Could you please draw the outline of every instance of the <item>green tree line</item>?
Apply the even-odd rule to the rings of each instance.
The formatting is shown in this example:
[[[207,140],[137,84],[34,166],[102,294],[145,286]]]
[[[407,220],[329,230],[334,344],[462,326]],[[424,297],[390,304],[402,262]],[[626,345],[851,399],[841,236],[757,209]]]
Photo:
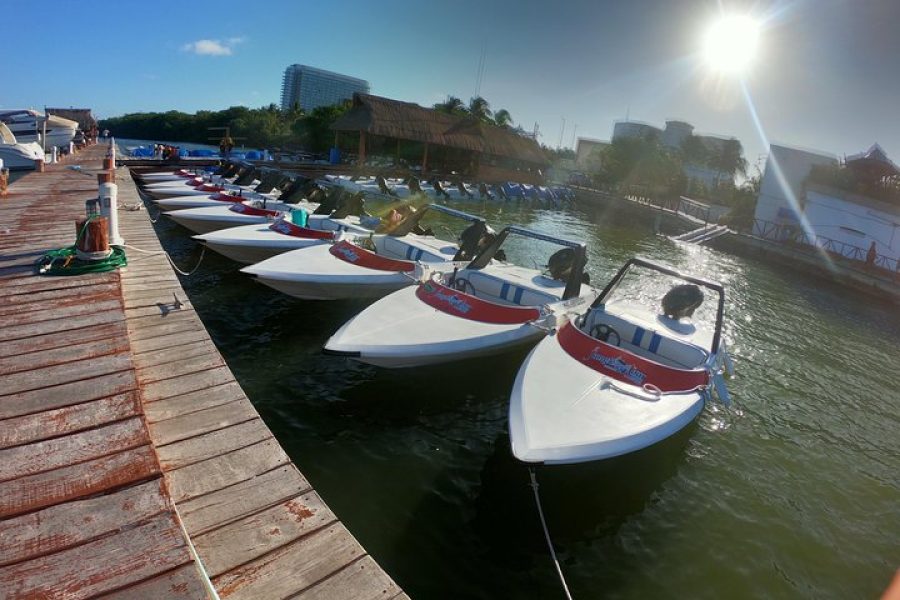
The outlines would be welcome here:
[[[330,128],[333,122],[349,108],[350,103],[315,108],[308,113],[296,107],[283,112],[274,104],[259,108],[236,106],[220,111],[199,111],[193,114],[177,111],[133,113],[99,121],[99,129],[108,129],[117,137],[125,138],[195,143],[216,145],[223,132],[209,128],[229,127],[231,136],[241,145],[259,148],[307,150],[313,152],[325,152],[333,143],[334,135]]]

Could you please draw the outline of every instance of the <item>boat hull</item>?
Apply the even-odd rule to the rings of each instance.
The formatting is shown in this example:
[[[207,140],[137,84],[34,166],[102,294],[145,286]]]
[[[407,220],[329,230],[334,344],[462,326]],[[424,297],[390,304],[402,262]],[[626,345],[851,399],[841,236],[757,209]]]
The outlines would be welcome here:
[[[570,356],[559,342],[559,335],[551,335],[540,342],[524,361],[517,375],[511,395],[509,413],[510,441],[514,457],[525,463],[570,464],[606,459],[631,453],[648,447],[672,436],[693,422],[704,406],[704,396],[698,391],[671,394],[655,399],[640,387],[610,380],[602,374]]]

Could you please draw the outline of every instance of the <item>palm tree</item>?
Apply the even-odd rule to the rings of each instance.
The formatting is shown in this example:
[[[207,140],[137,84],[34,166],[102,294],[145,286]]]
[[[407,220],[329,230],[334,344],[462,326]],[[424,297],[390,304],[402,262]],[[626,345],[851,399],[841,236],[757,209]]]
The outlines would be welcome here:
[[[469,114],[481,121],[492,121],[492,112],[490,109],[489,104],[483,97],[478,96],[471,98],[468,109]]]
[[[463,102],[457,97],[448,94],[447,100],[445,102],[433,104],[435,110],[449,114],[458,114],[456,115],[464,114],[468,112]]]
[[[743,149],[740,141],[734,138],[731,138],[724,141],[718,156],[713,157],[714,166],[722,172],[730,174],[734,176],[738,174],[746,175],[748,163],[743,156]]]
[[[512,118],[508,110],[504,109],[498,109],[494,114],[494,123],[498,126],[506,128],[511,126],[513,122]]]

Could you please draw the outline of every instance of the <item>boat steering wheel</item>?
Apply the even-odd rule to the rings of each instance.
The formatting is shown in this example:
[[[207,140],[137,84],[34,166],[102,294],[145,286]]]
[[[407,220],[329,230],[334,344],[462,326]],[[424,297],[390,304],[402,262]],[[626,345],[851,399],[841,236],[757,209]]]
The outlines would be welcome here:
[[[619,347],[621,343],[621,336],[615,329],[604,323],[593,326],[590,332],[591,336],[599,340]],[[609,340],[614,336],[616,340],[613,342]]]
[[[453,283],[452,286],[454,289],[463,293],[474,296],[475,294],[475,290],[473,284],[465,278],[456,278]]]

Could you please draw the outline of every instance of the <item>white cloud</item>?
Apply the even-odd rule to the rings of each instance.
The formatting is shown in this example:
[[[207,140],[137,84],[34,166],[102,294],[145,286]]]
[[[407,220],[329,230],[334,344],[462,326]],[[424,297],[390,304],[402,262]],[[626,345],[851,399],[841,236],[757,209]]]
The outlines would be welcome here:
[[[232,55],[234,46],[245,41],[245,37],[232,37],[223,41],[219,40],[203,39],[188,43],[182,46],[182,51],[195,53],[199,55],[218,56],[227,56]]]

